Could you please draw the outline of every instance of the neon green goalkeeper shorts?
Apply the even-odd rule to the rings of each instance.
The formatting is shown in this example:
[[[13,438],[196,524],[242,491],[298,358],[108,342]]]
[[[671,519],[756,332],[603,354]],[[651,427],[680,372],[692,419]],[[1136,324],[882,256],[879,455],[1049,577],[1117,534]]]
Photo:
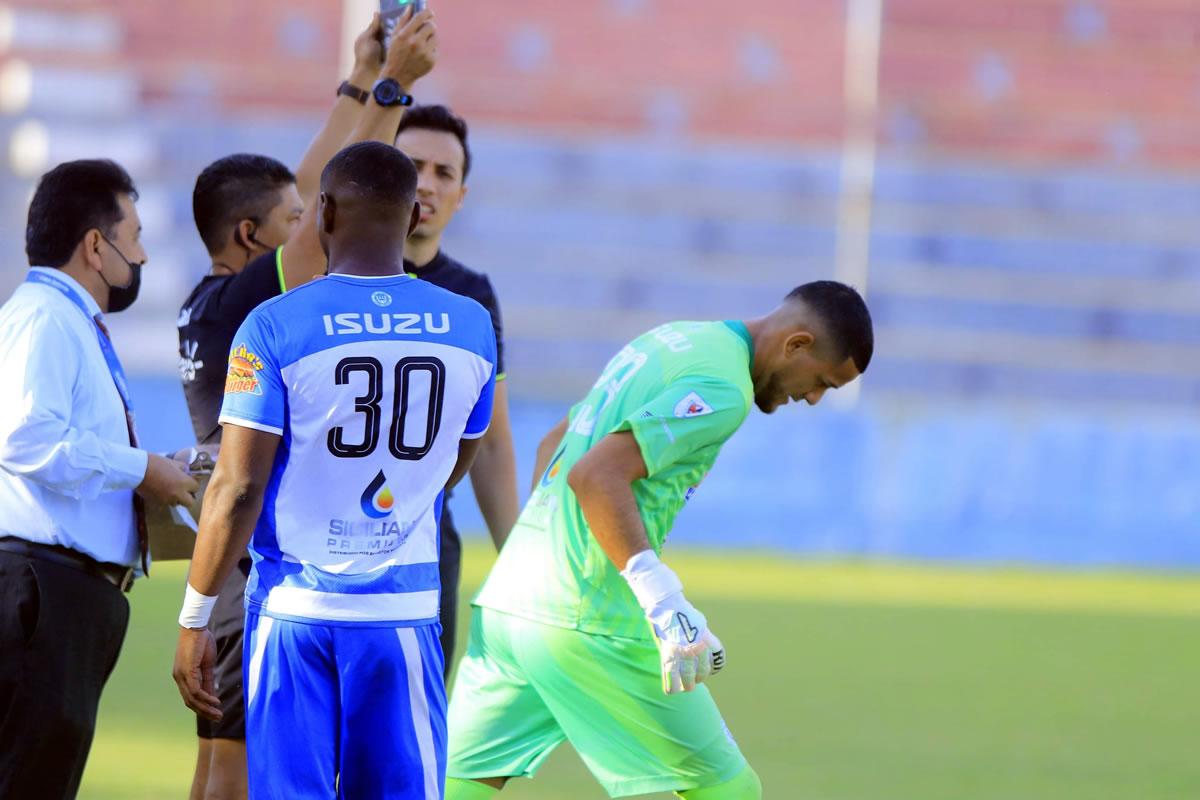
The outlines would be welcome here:
[[[658,654],[654,642],[594,635],[534,622],[489,609],[474,607],[468,648],[460,664],[450,704],[448,722],[449,741],[448,776],[459,778],[532,777],[556,746],[569,739],[595,777],[612,797],[701,788],[730,780],[746,767],[746,763],[705,685],[689,693],[664,695]]]

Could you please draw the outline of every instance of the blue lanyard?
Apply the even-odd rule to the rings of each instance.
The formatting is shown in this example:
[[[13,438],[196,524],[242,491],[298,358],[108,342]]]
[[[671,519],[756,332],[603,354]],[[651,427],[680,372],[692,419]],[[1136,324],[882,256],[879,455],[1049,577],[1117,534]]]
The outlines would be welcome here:
[[[42,284],[55,288],[75,304],[94,325],[100,346],[119,394],[127,411],[132,412],[133,408],[124,370],[109,338],[98,322],[91,314],[87,305],[72,286],[58,277],[41,272],[31,270],[27,278],[27,282]]]

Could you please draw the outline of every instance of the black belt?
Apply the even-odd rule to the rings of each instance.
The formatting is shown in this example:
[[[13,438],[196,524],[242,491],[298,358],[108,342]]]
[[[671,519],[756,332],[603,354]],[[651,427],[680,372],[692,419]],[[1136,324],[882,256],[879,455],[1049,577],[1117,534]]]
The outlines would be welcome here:
[[[123,592],[129,592],[134,578],[134,568],[98,561],[76,550],[62,546],[37,543],[14,537],[0,537],[0,551],[13,553],[73,568],[107,581]]]

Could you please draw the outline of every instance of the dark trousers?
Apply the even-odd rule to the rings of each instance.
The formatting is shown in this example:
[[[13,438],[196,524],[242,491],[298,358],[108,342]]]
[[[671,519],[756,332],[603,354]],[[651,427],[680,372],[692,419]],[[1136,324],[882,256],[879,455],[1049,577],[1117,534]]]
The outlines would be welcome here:
[[[458,595],[461,573],[461,540],[448,507],[444,507],[440,525],[440,550],[439,563],[440,585],[440,609],[439,618],[442,628],[440,640],[443,649],[445,678],[449,679],[453,664],[453,658],[456,642],[458,603]]]
[[[76,797],[93,736],[101,692],[115,665],[127,628],[130,606],[117,586],[70,567],[0,550],[0,797],[51,800]]]

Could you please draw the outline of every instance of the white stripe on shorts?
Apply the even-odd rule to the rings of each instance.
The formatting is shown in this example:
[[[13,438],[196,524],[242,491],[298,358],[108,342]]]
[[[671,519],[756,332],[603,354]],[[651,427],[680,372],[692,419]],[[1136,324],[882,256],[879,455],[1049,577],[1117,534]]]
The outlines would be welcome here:
[[[264,654],[274,622],[273,618],[265,616],[258,616],[258,621],[254,634],[254,648],[250,659],[248,673],[248,684],[246,688],[246,701],[247,707],[253,702],[260,682]]]
[[[408,592],[358,594],[318,591],[300,587],[279,585],[270,590],[264,606],[268,612],[319,621],[342,622],[394,622],[412,620],[426,620],[437,617],[440,593],[437,589]]]
[[[427,699],[424,682],[424,667],[420,646],[413,628],[409,627],[396,628],[404,657],[408,681],[410,706],[413,720],[413,724],[424,774],[425,800],[441,800],[441,792],[438,783],[438,767]]]

